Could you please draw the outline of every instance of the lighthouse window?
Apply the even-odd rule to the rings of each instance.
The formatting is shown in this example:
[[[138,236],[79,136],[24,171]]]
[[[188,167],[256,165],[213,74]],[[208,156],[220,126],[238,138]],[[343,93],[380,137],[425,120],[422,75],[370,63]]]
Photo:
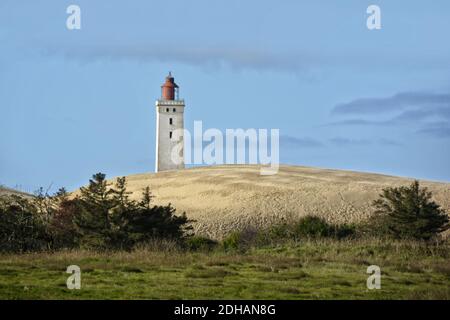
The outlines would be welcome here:
[[[172,132],[170,130],[169,135],[170,140],[172,137]]]
[[[172,125],[173,123],[173,119],[171,118],[169,118],[169,124]]]
[[[173,108],[173,112],[176,112],[176,108]]]

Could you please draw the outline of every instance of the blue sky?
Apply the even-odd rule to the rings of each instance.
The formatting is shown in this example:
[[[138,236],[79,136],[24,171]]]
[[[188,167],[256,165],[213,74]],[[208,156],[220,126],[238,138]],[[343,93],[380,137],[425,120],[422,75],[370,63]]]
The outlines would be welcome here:
[[[173,72],[182,97],[186,100],[185,127],[192,129],[194,120],[202,120],[205,128],[279,128],[281,137],[280,159],[283,163],[374,172],[450,182],[450,40],[450,1],[381,1],[375,0],[297,1],[115,1],[109,0],[33,1],[1,0],[0,8],[0,184],[28,189],[65,186],[71,189],[85,183],[91,174],[100,171],[112,176],[154,171],[155,112],[154,101],[160,94],[160,86],[169,70]],[[382,30],[369,31],[366,26],[366,8],[371,4],[380,5],[382,17]],[[71,4],[80,5],[82,30],[69,31],[66,27],[66,8]]]

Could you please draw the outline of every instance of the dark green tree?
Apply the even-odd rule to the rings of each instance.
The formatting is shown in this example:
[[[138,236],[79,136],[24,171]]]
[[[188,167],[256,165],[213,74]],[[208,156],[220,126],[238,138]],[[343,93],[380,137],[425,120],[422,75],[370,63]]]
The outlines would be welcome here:
[[[81,245],[89,247],[108,247],[112,233],[112,225],[111,221],[112,215],[112,210],[117,204],[117,199],[111,195],[114,193],[111,189],[106,179],[106,175],[102,173],[96,173],[89,181],[89,186],[80,188],[81,195],[77,198],[77,212],[74,221],[82,240]]]
[[[148,186],[143,190],[142,195],[142,199],[140,203],[140,206],[144,208],[149,209],[151,208],[151,202],[153,198],[153,196],[150,191],[150,187]]]
[[[167,238],[179,240],[188,235],[190,230],[189,221],[185,214],[176,215],[176,210],[170,204],[166,206],[151,206],[152,195],[148,187],[143,191],[141,201],[130,200],[125,177],[118,178],[114,186],[108,185],[104,174],[98,173],[90,181],[88,186],[81,188],[81,195],[76,200],[75,209],[76,213],[75,222],[80,235],[81,243],[89,247],[125,249],[154,238]]]
[[[0,198],[0,251],[21,252],[35,251],[47,249],[48,239],[45,222],[38,210],[38,207],[30,200],[20,196],[13,195]]]
[[[190,235],[189,231],[193,228],[189,225],[190,221],[184,212],[180,215],[176,215],[176,209],[170,205],[164,206],[157,206],[149,207],[140,205],[132,211],[127,212],[127,219],[126,232],[130,237],[133,244],[141,243],[156,238],[163,238],[176,240],[180,240]]]
[[[375,212],[386,228],[387,233],[397,238],[411,238],[427,240],[441,232],[449,228],[449,219],[446,213],[437,203],[432,200],[432,193],[425,188],[421,188],[418,181],[414,181],[409,187],[405,186],[389,188],[383,189],[379,199],[374,201]]]
[[[63,201],[67,201],[69,199],[69,195],[67,191],[63,186],[62,188],[58,189],[58,190],[52,197],[52,198],[57,204],[63,202]]]
[[[126,230],[129,222],[128,216],[136,210],[136,202],[129,199],[131,192],[127,191],[126,181],[126,177],[118,177],[113,188],[111,188],[111,193],[112,203],[114,206],[111,210],[111,221],[109,235],[109,247],[120,248],[129,248],[132,244],[130,237]]]
[[[128,206],[129,207],[134,205],[134,203],[128,199],[131,192],[127,191],[126,184],[126,178],[124,177],[119,177],[116,181],[114,188],[111,188],[112,199],[114,205],[119,207],[122,210],[126,210]]]

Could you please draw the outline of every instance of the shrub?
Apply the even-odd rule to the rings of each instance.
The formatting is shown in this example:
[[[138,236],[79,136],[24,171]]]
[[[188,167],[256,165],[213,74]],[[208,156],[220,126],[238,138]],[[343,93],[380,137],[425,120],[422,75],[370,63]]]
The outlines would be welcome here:
[[[257,244],[262,246],[269,245],[273,245],[283,243],[287,240],[294,240],[296,239],[293,228],[293,224],[289,224],[282,222],[284,223],[275,224],[263,230],[260,230],[257,237]]]
[[[46,249],[49,241],[49,236],[47,232],[44,220],[41,215],[38,214],[36,206],[31,202],[26,199],[14,195],[7,197],[0,198],[0,251],[13,252],[24,252],[41,250]]]
[[[355,225],[343,224],[341,225],[337,225],[333,227],[334,231],[334,236],[338,239],[351,238],[356,236],[357,230]]]
[[[48,225],[48,229],[51,239],[51,245],[52,249],[67,248],[75,248],[79,246],[80,238],[80,234],[78,231],[74,222],[74,218],[78,211],[79,205],[77,200],[73,200],[63,199],[54,211]]]
[[[150,208],[150,209],[138,207],[123,213],[123,219],[124,221],[121,230],[128,236],[128,240],[132,245],[141,242],[145,242],[150,239],[159,238],[178,240],[184,239],[184,237],[189,235],[190,227],[185,225],[190,222],[184,213],[178,216],[175,214],[176,210],[170,204],[166,206],[155,206]]]
[[[206,237],[198,236],[194,236],[186,239],[184,243],[187,248],[188,249],[194,251],[200,250],[204,250],[208,251],[213,249],[213,248],[217,246],[217,241],[215,241]]]
[[[297,241],[306,238],[314,238],[333,237],[339,239],[354,237],[356,234],[356,226],[347,224],[337,225],[330,224],[320,217],[312,216],[301,217],[297,222],[289,223],[284,223],[276,224],[258,233],[257,242],[261,245],[271,245],[284,242],[288,240],[292,240]]]
[[[292,238],[293,234],[292,226],[286,223],[280,223],[282,224],[277,224],[269,228],[268,232],[264,233],[267,234],[267,239],[272,241],[276,241],[282,239]]]
[[[398,238],[411,238],[427,240],[441,232],[449,228],[449,221],[448,216],[442,208],[435,202],[431,200],[433,194],[425,188],[420,188],[419,181],[415,181],[408,187],[396,187],[383,189],[379,199],[372,202],[375,209],[376,217],[381,223],[380,231],[384,230],[388,235]]]
[[[229,234],[229,235],[222,240],[222,245],[223,249],[227,251],[232,250],[236,250],[240,248],[240,244],[241,234],[239,231],[236,231]]]
[[[227,237],[222,240],[222,245],[223,249],[228,250],[234,250],[245,251],[249,248],[258,244],[259,237],[261,232],[255,228],[251,227],[247,227],[247,228],[237,231],[230,233]]]
[[[300,237],[327,237],[333,234],[332,227],[323,219],[319,217],[313,216],[307,216],[302,218],[295,224],[294,228],[294,232],[295,236]]]
[[[344,224],[340,225],[335,225],[327,223],[324,219],[314,216],[301,217],[296,223],[282,223],[273,225],[265,229],[259,230],[249,227],[241,231],[236,231],[229,234],[221,241],[221,246],[225,251],[234,250],[246,251],[251,247],[279,245],[289,241],[298,241],[307,238],[324,238],[324,237],[340,239],[352,237],[356,236],[356,226]]]

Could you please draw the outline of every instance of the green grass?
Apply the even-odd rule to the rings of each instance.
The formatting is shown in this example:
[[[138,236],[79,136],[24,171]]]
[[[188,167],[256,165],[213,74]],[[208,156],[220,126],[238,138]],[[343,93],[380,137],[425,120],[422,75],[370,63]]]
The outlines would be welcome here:
[[[260,248],[254,248],[243,253],[218,250],[210,252],[185,252],[174,250],[164,252],[153,249],[141,249],[130,252],[103,253],[83,251],[66,251],[54,253],[41,253],[18,255],[0,255],[0,299],[7,299],[450,299],[450,267],[448,243],[437,246],[427,246],[422,243],[405,241],[401,242],[374,240],[355,240],[343,241],[329,240],[311,241]],[[366,289],[366,267],[373,264],[380,266],[382,277],[380,290],[370,290]],[[81,290],[69,290],[66,286],[66,267],[73,264],[80,266],[82,283]]]

